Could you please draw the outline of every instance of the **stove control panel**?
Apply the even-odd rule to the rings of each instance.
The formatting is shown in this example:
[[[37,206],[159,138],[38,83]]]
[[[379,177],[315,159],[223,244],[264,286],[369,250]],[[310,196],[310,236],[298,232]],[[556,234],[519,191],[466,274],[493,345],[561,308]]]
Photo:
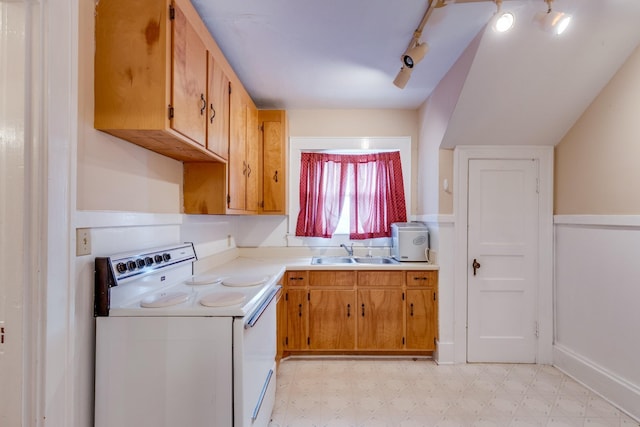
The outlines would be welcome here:
[[[178,265],[187,262],[192,262],[197,259],[193,245],[188,243],[172,247],[155,248],[139,252],[132,252],[109,257],[107,262],[109,263],[117,283],[130,278],[142,276],[166,268]]]

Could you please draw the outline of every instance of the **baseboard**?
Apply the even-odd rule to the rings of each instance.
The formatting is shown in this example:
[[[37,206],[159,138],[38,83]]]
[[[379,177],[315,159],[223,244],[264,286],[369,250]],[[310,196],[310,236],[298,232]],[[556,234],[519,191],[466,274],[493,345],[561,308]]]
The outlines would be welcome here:
[[[447,342],[437,341],[437,349],[434,353],[434,361],[439,365],[449,365],[455,363],[454,350],[454,342]]]
[[[631,383],[589,360],[584,358],[565,347],[560,345],[554,345],[554,354],[553,361],[554,366],[608,401],[636,420],[640,421],[640,387]]]

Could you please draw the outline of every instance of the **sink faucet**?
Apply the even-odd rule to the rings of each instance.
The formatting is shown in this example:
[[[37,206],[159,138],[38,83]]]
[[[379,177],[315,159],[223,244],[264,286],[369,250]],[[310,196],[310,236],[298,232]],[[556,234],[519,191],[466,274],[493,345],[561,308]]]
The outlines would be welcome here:
[[[347,252],[349,257],[350,256],[353,256],[353,243],[350,248],[345,244],[341,244],[340,246],[344,248]]]

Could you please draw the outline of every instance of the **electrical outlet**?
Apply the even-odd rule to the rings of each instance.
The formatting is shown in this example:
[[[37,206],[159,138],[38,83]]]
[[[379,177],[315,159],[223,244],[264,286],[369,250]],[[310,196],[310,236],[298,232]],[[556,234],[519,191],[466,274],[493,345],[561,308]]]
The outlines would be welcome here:
[[[82,256],[91,254],[91,238],[90,229],[86,228],[77,228],[76,231],[76,256]]]

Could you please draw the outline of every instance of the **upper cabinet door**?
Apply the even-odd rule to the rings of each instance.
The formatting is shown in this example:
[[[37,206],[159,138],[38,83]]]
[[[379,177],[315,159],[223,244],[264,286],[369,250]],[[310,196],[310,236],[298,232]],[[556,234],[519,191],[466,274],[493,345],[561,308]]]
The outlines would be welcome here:
[[[246,116],[247,120],[246,125],[246,159],[247,163],[246,204],[246,211],[257,213],[259,205],[259,186],[261,169],[259,159],[259,135],[258,110],[251,105],[247,105],[247,109]]]
[[[240,92],[241,91],[231,89],[230,100],[230,139],[229,144],[228,173],[228,209],[241,211],[245,210],[246,204],[246,178],[247,174],[246,147],[247,107],[245,102]]]
[[[229,113],[230,109],[229,88],[229,80],[221,68],[215,61],[210,53],[208,57],[209,62],[208,67],[208,95],[207,140],[207,149],[215,153],[224,159],[229,159]]]
[[[180,8],[174,4],[175,16],[173,20],[172,73],[172,96],[173,116],[171,120],[171,127],[176,131],[190,138],[202,146],[206,146],[206,132],[208,107],[207,102],[207,61],[208,53],[205,45]]]

